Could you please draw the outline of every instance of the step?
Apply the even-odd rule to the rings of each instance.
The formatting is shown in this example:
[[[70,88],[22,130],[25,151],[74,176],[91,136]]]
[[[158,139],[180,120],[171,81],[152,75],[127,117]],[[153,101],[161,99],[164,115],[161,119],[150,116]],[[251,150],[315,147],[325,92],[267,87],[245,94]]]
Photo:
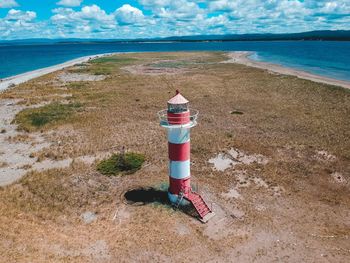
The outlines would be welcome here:
[[[201,198],[199,197],[189,197],[188,199],[194,202],[201,200]]]
[[[207,207],[201,206],[203,207],[196,207],[196,210],[201,211],[211,210]]]
[[[202,201],[198,201],[196,202],[192,202],[192,204],[196,206],[196,205],[203,204],[203,202]]]
[[[211,212],[207,214],[203,217],[199,219],[202,223],[207,223],[211,218],[215,216],[215,213],[213,212]]]
[[[211,218],[215,215],[210,209],[206,203],[202,196],[195,192],[190,192],[185,198],[192,203],[199,216],[199,220],[204,223],[205,223]]]
[[[208,208],[203,207],[196,209],[196,210],[200,212],[204,211],[208,211],[206,210],[210,211]]]
[[[194,204],[204,203],[204,201],[200,199],[201,200],[192,201],[193,205]]]
[[[208,213],[206,212],[210,212],[210,210],[209,209],[205,209],[203,210],[199,210],[198,213],[202,215]]]
[[[195,203],[191,203],[196,206],[207,206],[207,204],[203,201]]]

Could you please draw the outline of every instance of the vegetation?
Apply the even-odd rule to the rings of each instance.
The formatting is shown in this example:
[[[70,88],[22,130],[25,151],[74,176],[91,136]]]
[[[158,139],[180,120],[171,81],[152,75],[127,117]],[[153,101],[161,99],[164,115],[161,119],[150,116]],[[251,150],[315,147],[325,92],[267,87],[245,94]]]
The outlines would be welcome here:
[[[165,68],[181,68],[186,66],[191,63],[184,61],[162,61],[158,62],[150,65],[154,67]]]
[[[111,63],[116,64],[116,63],[120,64],[123,63],[123,64],[132,62],[136,60],[132,58],[126,57],[111,56],[109,57],[104,57],[96,59],[91,62],[93,64],[102,64]]]
[[[50,124],[61,122],[68,119],[71,115],[83,106],[79,103],[75,103],[63,104],[55,102],[41,107],[35,108],[28,108],[23,110],[16,115],[14,122],[18,125],[18,129],[26,131],[31,131],[48,126]]]
[[[235,111],[231,111],[231,114],[242,115],[243,113],[244,112],[237,110],[233,110]]]
[[[69,72],[74,73],[82,73],[96,75],[107,75],[105,76],[112,75],[120,66],[124,66],[133,62],[136,59],[126,57],[126,58],[119,57],[115,56],[110,56],[112,57],[104,57],[98,58],[89,62],[89,64],[79,64],[74,66],[73,68],[69,69]]]
[[[86,88],[88,85],[86,82],[72,82],[68,84],[68,87],[74,89]]]
[[[102,161],[97,165],[97,170],[102,174],[111,176],[112,175],[117,175],[123,172],[126,173],[133,173],[140,169],[145,159],[144,155],[138,153],[134,153],[130,152],[129,153],[121,154],[114,154],[109,158]]]
[[[267,71],[229,63],[218,63],[227,59],[223,53],[201,52],[156,53],[122,54],[111,57],[112,61],[89,62],[84,70],[91,75],[99,67],[108,66],[112,74],[103,81],[86,82],[82,88],[57,81],[56,72],[19,85],[0,94],[1,99],[17,99],[22,106],[42,104],[51,101],[79,101],[85,107],[72,108],[69,117],[49,122],[40,127],[48,142],[55,142],[40,152],[30,149],[28,153],[33,159],[54,162],[70,158],[74,160],[69,167],[30,173],[12,185],[0,188],[0,254],[3,262],[62,262],[139,261],[165,261],[170,258],[183,259],[190,255],[189,261],[209,261],[213,258],[224,262],[229,256],[240,261],[267,261],[271,258],[301,262],[309,259],[324,260],[319,251],[335,262],[349,262],[349,243],[347,237],[350,230],[346,220],[350,205],[349,193],[350,153],[350,92],[345,89],[288,76],[271,74]],[[182,94],[190,100],[190,105],[200,111],[199,126],[193,129],[191,137],[191,166],[192,182],[198,182],[199,190],[218,213],[213,224],[198,224],[182,213],[174,212],[161,204],[156,210],[152,205],[132,207],[125,204],[124,194],[131,190],[156,186],[156,190],[168,191],[168,169],[167,142],[165,130],[159,126],[155,116],[179,87]],[[223,172],[215,171],[208,160],[235,147],[249,154],[261,154],[268,158],[268,164],[240,164]],[[109,152],[114,152],[121,146],[142,153],[147,153],[147,164],[133,176],[121,176],[131,171],[122,171],[118,165],[119,158],[113,157],[101,162],[97,171],[93,161]],[[123,66],[155,65],[164,60],[193,61],[186,66],[186,73],[180,70],[173,74],[163,74],[167,70],[160,68],[151,74],[146,71],[128,72]],[[97,219],[92,226],[81,221],[81,215],[88,211],[96,213]],[[31,142],[33,134],[24,134],[29,137],[12,137],[10,141]],[[332,173],[339,173],[347,180],[347,184],[334,182]],[[232,188],[236,189],[242,198],[226,197]],[[240,187],[242,174],[251,185]],[[260,186],[252,179],[261,178],[268,186]],[[283,187],[284,191],[276,194],[272,187]],[[48,128],[61,128],[56,132],[46,132]],[[0,136],[8,138],[11,134],[9,130]],[[108,176],[102,174],[102,170],[110,171]],[[174,238],[181,239],[174,247]],[[205,253],[197,248],[205,247]],[[30,124],[31,129],[40,129]],[[238,115],[232,111],[243,111]],[[74,123],[73,127],[63,124]],[[276,246],[277,237],[280,245]]]

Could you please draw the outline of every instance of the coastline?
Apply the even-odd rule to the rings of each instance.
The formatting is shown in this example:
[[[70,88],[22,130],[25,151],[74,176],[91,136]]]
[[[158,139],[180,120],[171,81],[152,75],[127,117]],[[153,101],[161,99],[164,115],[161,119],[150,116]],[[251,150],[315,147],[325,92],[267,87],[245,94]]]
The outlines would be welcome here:
[[[35,78],[51,73],[74,65],[77,64],[86,62],[92,59],[94,59],[111,55],[117,54],[120,52],[116,52],[114,53],[106,53],[94,55],[86,56],[67,61],[66,62],[47,67],[27,72],[9,77],[0,80],[0,92],[2,92],[14,85],[17,85],[28,81]]]
[[[287,67],[282,66],[277,64],[266,62],[257,61],[249,58],[249,56],[254,52],[244,51],[238,51],[234,52],[229,52],[228,55],[230,59],[224,63],[235,63],[242,64],[247,66],[252,67],[268,70],[275,73],[287,75],[295,76],[301,79],[309,80],[320,83],[338,86],[348,89],[350,89],[350,82],[331,78],[323,76],[310,73],[305,71]]]
[[[350,208],[350,143],[348,139],[350,102],[349,90],[233,63],[222,64],[229,59],[226,52],[148,52],[142,53],[122,53],[93,60],[57,71],[11,88],[0,94],[0,233],[0,248],[3,261],[58,261],[74,259],[79,262],[94,261],[146,260],[190,257],[208,261],[215,257],[220,262],[231,258],[243,263],[248,263],[257,259],[264,262],[272,258],[287,258],[295,263],[311,259],[321,261],[350,262],[347,213]],[[201,111],[201,123],[195,130],[192,151],[194,183],[199,185],[208,207],[214,207],[216,215],[206,225],[199,222],[194,211],[169,212],[166,196],[168,163],[166,134],[155,117],[157,113],[175,93],[177,87],[188,99],[190,104]],[[137,153],[130,160],[137,161],[134,157],[144,156],[145,161],[136,173],[119,173],[112,167],[113,155],[124,152]],[[174,238],[185,240],[182,245],[173,247]],[[207,248],[204,252],[198,250],[199,244]],[[226,164],[219,167],[218,161]],[[156,248],[145,254],[150,248]]]
[[[248,57],[254,52],[246,51],[233,51],[231,52],[225,52],[228,54],[229,60],[222,62],[225,63],[235,63],[242,64],[248,66],[267,70],[275,73],[287,75],[295,76],[299,78],[309,80],[320,83],[338,86],[348,89],[350,89],[350,82],[336,79],[315,74],[310,73],[305,71],[292,68],[272,63],[266,62],[257,61]],[[112,53],[105,53],[94,55],[86,56],[78,58],[59,64],[35,70],[5,78],[0,80],[0,92],[2,92],[14,85],[17,85],[26,82],[30,80],[77,64],[89,61],[89,60],[121,53],[123,52],[114,52]]]

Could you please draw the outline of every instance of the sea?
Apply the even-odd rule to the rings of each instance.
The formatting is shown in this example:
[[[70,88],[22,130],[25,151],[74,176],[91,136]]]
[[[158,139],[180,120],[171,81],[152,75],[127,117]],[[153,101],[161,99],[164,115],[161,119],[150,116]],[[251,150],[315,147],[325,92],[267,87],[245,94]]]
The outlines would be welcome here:
[[[251,58],[260,61],[269,62],[319,75],[341,80],[350,81],[350,41],[244,41],[222,42],[217,42],[127,42],[123,43],[119,42],[111,43],[72,43],[32,44],[22,45],[16,44],[0,45],[0,78],[4,78],[34,70],[62,63],[79,57],[104,53],[119,52],[157,52],[180,51],[252,51]]]

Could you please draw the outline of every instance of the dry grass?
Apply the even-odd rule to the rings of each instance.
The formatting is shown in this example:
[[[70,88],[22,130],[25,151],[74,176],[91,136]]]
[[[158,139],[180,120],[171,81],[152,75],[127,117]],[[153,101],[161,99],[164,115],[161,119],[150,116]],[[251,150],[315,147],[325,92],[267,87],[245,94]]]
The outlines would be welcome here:
[[[47,105],[36,108],[31,108],[25,109],[18,113],[15,118],[13,122],[18,125],[18,130],[23,130],[29,132],[39,130],[37,129],[49,128],[62,122],[67,122],[73,114],[81,109],[82,105],[79,103],[62,104],[58,103],[52,103]]]
[[[235,64],[217,63],[226,59],[223,53],[144,53],[140,54],[125,54],[97,60],[90,64],[67,70],[92,74],[107,74],[108,78],[99,82],[58,85],[54,80],[58,72],[34,80],[1,94],[2,98],[20,98],[28,105],[45,101],[61,101],[58,95],[71,94],[70,103],[84,103],[84,110],[75,118],[65,119],[48,128],[47,138],[55,143],[45,153],[51,152],[47,158],[73,158],[84,155],[93,155],[99,152],[115,152],[124,148],[145,154],[149,164],[134,174],[121,177],[107,177],[98,173],[95,167],[77,162],[67,169],[31,173],[14,185],[0,189],[0,253],[5,261],[59,261],[93,262],[100,261],[163,261],[170,257],[177,262],[204,261],[216,258],[219,262],[238,257],[242,262],[263,261],[265,256],[289,256],[289,260],[300,261],[321,260],[320,253],[326,253],[331,261],[350,259],[349,246],[343,236],[348,235],[350,228],[345,219],[350,206],[348,185],[338,185],[329,181],[331,172],[339,172],[350,181],[350,91],[289,76],[270,74],[266,71]],[[157,125],[156,112],[166,107],[166,102],[174,93],[178,88],[201,113],[198,127],[194,128],[192,136],[192,173],[196,181],[211,194],[212,198],[231,213],[238,207],[246,213],[243,221],[234,221],[229,227],[247,234],[228,234],[216,241],[205,235],[206,228],[182,213],[160,206],[129,207],[124,205],[121,196],[130,188],[156,186],[167,181],[167,148],[165,131]],[[264,154],[271,161],[266,165],[242,165],[235,169],[244,169],[248,174],[258,175],[272,186],[278,185],[286,189],[281,198],[276,198],[264,189],[246,189],[243,193],[245,201],[225,200],[221,196],[235,181],[232,171],[222,172],[213,171],[207,161],[219,152],[233,147],[251,153]],[[141,75],[128,73],[122,67],[141,64],[154,65],[161,67],[186,67],[186,73],[170,75]],[[284,248],[277,248],[267,240],[260,248],[254,234],[264,231],[285,238]],[[83,224],[79,215],[87,210],[97,212],[98,220],[90,225]],[[99,240],[106,241],[108,251],[102,250],[102,258],[88,248]],[[320,149],[337,156],[335,161],[323,161],[314,157]],[[184,224],[192,234],[183,237],[173,226]],[[341,238],[321,239],[305,236],[305,232],[322,236],[333,235]],[[257,212],[254,208],[259,203],[269,208],[264,212]],[[248,249],[245,260],[240,250]],[[294,248],[286,241],[299,242]]]

